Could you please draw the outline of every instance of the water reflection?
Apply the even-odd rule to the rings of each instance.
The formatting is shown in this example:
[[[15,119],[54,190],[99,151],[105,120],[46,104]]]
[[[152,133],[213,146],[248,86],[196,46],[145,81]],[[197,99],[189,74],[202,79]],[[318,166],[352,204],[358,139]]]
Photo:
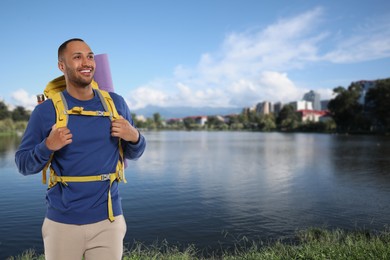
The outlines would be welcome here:
[[[125,239],[129,243],[135,240],[150,243],[164,239],[182,244],[193,243],[201,247],[219,248],[231,242],[231,237],[244,235],[250,238],[266,240],[283,236],[292,236],[297,229],[313,226],[380,229],[387,224],[390,211],[390,190],[389,173],[390,137],[339,136],[335,135],[262,133],[248,132],[146,132],[148,144],[144,156],[136,162],[130,161],[126,172],[128,184],[121,186],[122,201],[129,230]],[[0,170],[4,181],[0,183],[0,206],[7,215],[0,218],[0,251],[13,245],[41,248],[40,227],[44,213],[44,195],[46,187],[40,183],[40,175],[25,177],[17,173],[14,164],[14,154],[18,139],[6,138],[1,140],[0,151]],[[15,226],[22,228],[5,237]],[[225,237],[224,231],[232,236]],[[24,224],[16,226],[15,221]]]
[[[0,134],[0,169],[8,167],[13,167],[14,165],[13,160],[17,145],[20,143],[20,139],[21,138],[16,135],[9,135],[1,136]]]

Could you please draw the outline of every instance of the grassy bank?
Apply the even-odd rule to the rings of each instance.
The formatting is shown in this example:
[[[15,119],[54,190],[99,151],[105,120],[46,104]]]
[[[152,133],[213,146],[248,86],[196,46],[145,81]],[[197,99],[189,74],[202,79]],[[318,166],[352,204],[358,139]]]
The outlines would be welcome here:
[[[361,231],[349,232],[338,229],[336,230],[330,230],[314,228],[298,232],[293,242],[286,242],[280,241],[266,245],[263,243],[240,243],[236,245],[234,250],[224,251],[217,254],[210,254],[206,256],[202,256],[202,252],[192,246],[182,250],[175,246],[171,246],[166,243],[156,246],[144,246],[140,244],[135,244],[130,248],[126,249],[124,255],[123,259],[128,260],[155,259],[177,260],[208,259],[223,259],[227,260],[236,259],[268,259],[273,260],[280,259],[330,259],[334,260],[341,259],[390,259],[390,231],[376,232]],[[34,251],[30,250],[19,256],[9,258],[9,260],[44,260],[44,255],[36,255]]]

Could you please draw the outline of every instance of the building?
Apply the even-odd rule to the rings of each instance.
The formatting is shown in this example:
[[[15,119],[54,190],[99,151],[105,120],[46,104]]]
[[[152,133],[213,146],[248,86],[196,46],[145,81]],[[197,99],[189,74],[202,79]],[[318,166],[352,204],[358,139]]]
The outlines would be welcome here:
[[[322,110],[321,107],[321,105],[320,94],[312,90],[304,94],[303,99],[305,101],[313,102],[312,103],[313,109],[316,110]]]
[[[279,114],[283,107],[283,104],[280,102],[278,102],[274,104],[273,107],[273,111],[275,116],[277,116]]]
[[[304,122],[308,121],[315,122],[324,121],[325,117],[328,117],[329,115],[330,114],[326,111],[320,110],[299,110],[297,111],[300,115],[303,123]]]
[[[273,110],[272,103],[267,101],[263,101],[265,102],[258,103],[256,106],[256,114],[261,115],[267,115],[274,111]]]
[[[303,100],[299,101],[296,101],[288,103],[293,106],[295,111],[304,110],[313,110],[313,107],[312,102]]]
[[[208,117],[206,116],[187,116],[189,117],[185,117],[185,119],[192,118],[194,121],[194,123],[199,125],[204,126],[206,124]]]
[[[321,103],[321,110],[328,110],[328,108],[329,100],[322,100]]]

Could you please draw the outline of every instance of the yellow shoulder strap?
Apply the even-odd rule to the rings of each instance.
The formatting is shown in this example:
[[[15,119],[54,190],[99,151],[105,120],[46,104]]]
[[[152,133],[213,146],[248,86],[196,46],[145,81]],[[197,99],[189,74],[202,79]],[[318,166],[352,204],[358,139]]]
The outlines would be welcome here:
[[[110,112],[112,115],[111,121],[112,120],[118,119],[120,118],[114,103],[110,95],[107,91],[97,89],[97,92],[106,111]]]
[[[109,111],[112,115],[111,120],[119,119],[120,117],[118,113],[113,100],[108,92],[103,90],[97,89],[97,92],[106,111]],[[125,183],[127,183],[124,173],[124,155],[123,150],[120,139],[118,143],[119,147],[119,158],[116,171],[117,171],[120,177],[119,178]]]
[[[57,93],[52,93],[51,97],[56,113],[56,127],[58,128],[67,126],[68,116],[65,112],[67,109],[67,104],[62,92],[55,92]],[[53,154],[52,154],[49,160],[45,166],[42,171],[42,180],[43,184],[46,184],[46,173],[52,160]]]
[[[64,97],[62,92],[58,92],[54,94],[51,99],[55,108],[56,114],[56,127],[58,128],[67,126],[68,116],[65,111],[68,110],[67,103]]]

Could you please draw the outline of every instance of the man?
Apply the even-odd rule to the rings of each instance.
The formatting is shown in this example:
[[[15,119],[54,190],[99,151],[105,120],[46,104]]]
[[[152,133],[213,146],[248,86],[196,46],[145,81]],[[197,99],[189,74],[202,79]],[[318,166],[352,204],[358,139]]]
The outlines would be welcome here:
[[[53,103],[50,99],[38,105],[32,113],[20,145],[15,155],[15,160],[20,172],[25,175],[38,173],[43,169],[52,156],[51,166],[56,176],[92,176],[107,175],[116,171],[117,164],[120,159],[119,150],[122,146],[124,157],[128,159],[137,159],[143,154],[146,144],[145,139],[134,126],[130,111],[122,97],[114,93],[109,93],[121,118],[111,121],[108,117],[98,116],[69,115],[67,126],[56,128],[56,112]],[[46,216],[42,228],[46,259],[51,260],[88,259],[100,259],[109,260],[122,258],[123,248],[123,239],[126,232],[126,223],[124,219],[118,189],[118,181],[110,181],[102,178],[102,181],[78,182],[59,182],[49,188],[46,195],[47,207]],[[64,74],[66,85],[63,95],[69,108],[80,107],[88,111],[101,111],[105,110],[97,92],[92,86],[95,68],[94,54],[86,43],[80,39],[70,39],[62,44],[58,50],[58,67]],[[113,217],[109,219],[108,214],[111,209]]]

